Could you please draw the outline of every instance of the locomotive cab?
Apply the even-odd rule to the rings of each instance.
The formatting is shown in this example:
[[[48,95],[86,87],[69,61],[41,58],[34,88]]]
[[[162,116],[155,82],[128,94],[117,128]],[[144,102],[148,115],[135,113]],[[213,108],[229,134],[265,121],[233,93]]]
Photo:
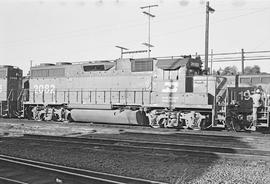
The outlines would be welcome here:
[[[217,77],[204,75],[202,69],[202,63],[199,57],[195,58],[187,57],[172,59],[162,59],[158,60],[156,66],[159,77],[154,79],[152,93],[153,98],[151,106],[159,107],[166,107],[169,111],[164,110],[163,114],[169,113],[176,114],[177,120],[168,118],[167,121],[163,120],[158,120],[158,125],[160,121],[167,126],[171,126],[169,122],[177,122],[172,126],[178,125],[182,126],[183,124],[187,127],[200,128],[204,128],[212,125],[213,117],[213,111],[216,93],[216,86],[220,87],[225,84],[222,82],[217,85]],[[158,119],[158,115],[152,117],[152,122],[156,119]],[[170,115],[165,116],[170,118]]]
[[[22,94],[22,70],[16,67],[11,66],[7,65],[3,65],[5,66],[0,66],[0,116],[3,117],[16,117],[19,110],[20,110],[21,106],[20,101]]]

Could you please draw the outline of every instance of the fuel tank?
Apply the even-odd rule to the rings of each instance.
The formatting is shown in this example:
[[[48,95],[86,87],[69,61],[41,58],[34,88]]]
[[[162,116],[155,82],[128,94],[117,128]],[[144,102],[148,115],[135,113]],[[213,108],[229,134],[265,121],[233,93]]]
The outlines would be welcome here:
[[[122,110],[106,110],[86,109],[72,109],[71,112],[71,116],[74,121],[85,122],[105,123],[120,124],[125,124],[144,125],[149,125],[148,119],[145,112],[143,111]]]

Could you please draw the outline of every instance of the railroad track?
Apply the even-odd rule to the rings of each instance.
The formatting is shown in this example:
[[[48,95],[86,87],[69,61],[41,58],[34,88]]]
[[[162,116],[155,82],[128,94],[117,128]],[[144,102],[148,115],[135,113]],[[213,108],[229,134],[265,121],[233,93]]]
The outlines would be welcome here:
[[[241,158],[255,160],[257,159],[270,160],[270,149],[254,149],[246,147],[241,148],[233,147],[221,147],[205,145],[190,145],[190,142],[182,141],[183,144],[155,142],[138,140],[130,140],[106,138],[89,138],[67,137],[52,136],[30,135],[26,135],[22,137],[2,137],[0,141],[1,142],[6,145],[12,144],[26,146],[30,149],[38,149],[39,147],[45,150],[52,150],[56,149],[61,150],[67,149],[67,147],[71,150],[80,150],[82,151],[102,153],[103,152],[121,154],[136,152],[135,155],[143,155],[147,154],[155,156],[159,154],[170,155],[175,155],[178,157],[182,157],[185,159],[194,157],[195,158],[207,157],[207,163],[212,160],[216,160],[221,157],[230,158]],[[72,183],[72,181],[77,184],[84,183],[143,183],[142,181],[150,183],[158,183],[158,182],[146,180],[129,181],[121,180],[103,181],[111,179],[106,177],[102,176],[102,181],[90,179],[88,174],[84,174],[88,177],[80,177],[82,171],[87,171],[85,170],[71,168],[76,170],[62,170],[62,168],[69,168],[71,167],[66,167],[60,166],[59,171],[53,167],[59,165],[50,164],[54,170],[49,169],[47,172],[55,173],[53,178],[49,183],[55,182],[56,179],[67,181],[71,181],[65,183]],[[0,155],[0,182],[7,184],[10,183],[16,183],[25,184],[26,180],[20,180],[19,175],[15,173],[15,177],[11,177],[10,173],[6,176],[1,174],[6,173],[6,171],[1,169],[6,168],[1,166],[6,159],[14,158],[5,156],[4,158]],[[21,162],[26,159],[15,158],[16,160],[11,160],[11,162]],[[43,163],[43,162],[30,161],[28,164]],[[32,167],[37,170],[44,165],[39,165],[36,167]],[[18,165],[15,165],[12,170],[17,170]],[[226,139],[224,138],[226,142],[230,140],[230,138]],[[43,159],[35,158],[43,161],[48,159]],[[49,159],[49,162],[56,162]],[[118,175],[113,175],[109,174],[109,176],[116,176]],[[36,182],[27,182],[30,183],[38,183]],[[30,168],[33,166],[28,166],[26,167]],[[77,181],[74,182],[74,177]],[[28,158],[33,158],[31,157],[25,156]],[[204,136],[198,136],[201,138]],[[210,137],[214,139],[216,137]],[[71,173],[77,173],[75,175]],[[124,178],[130,178],[125,176]],[[17,155],[21,154],[15,153]]]
[[[204,145],[200,145],[182,144],[146,141],[130,140],[117,139],[105,138],[83,138],[65,137],[55,136],[33,135],[25,135],[24,137],[20,137],[19,139],[47,142],[62,144],[63,148],[68,144],[72,144],[79,147],[84,147],[96,149],[102,149],[120,151],[128,151],[150,153],[172,153],[178,155],[193,155],[211,157],[211,156],[228,157],[249,157],[253,158],[255,156],[259,159],[270,160],[270,150],[268,149],[263,150],[250,148],[227,147],[223,147]]]
[[[122,176],[99,172],[86,170],[75,168],[57,165],[44,162],[35,161],[21,158],[4,155],[0,155],[0,165],[5,166],[0,168],[0,183],[11,184],[23,184],[38,183],[72,183],[77,184],[86,183],[101,184],[105,183],[112,184],[123,184],[127,183],[138,184],[164,184],[160,182],[135,178]]]

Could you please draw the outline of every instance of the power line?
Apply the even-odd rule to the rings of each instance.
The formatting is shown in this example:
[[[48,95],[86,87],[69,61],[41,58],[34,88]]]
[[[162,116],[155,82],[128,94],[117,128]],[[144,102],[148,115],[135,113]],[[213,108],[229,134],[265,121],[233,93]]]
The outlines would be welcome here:
[[[250,12],[248,13],[235,16],[230,17],[216,21],[212,21],[211,25],[215,24],[218,24],[224,22],[224,21],[228,21],[236,19],[242,17],[254,14],[263,12],[269,9],[270,9],[270,7],[265,8],[261,9],[260,9],[257,11]],[[167,36],[169,34],[173,34],[182,32],[187,31],[194,29],[203,27],[205,25],[203,24],[196,24],[198,25],[191,26],[183,29],[171,31],[172,32],[168,32],[156,35],[155,37],[163,37],[164,35]]]
[[[261,13],[269,9],[270,9],[270,7],[265,8],[261,9],[260,9],[256,11],[251,12],[239,15],[230,17],[224,19],[218,20],[217,22],[213,22],[215,23],[213,24],[222,22],[224,21],[231,20],[238,18],[243,17],[254,14]]]
[[[64,39],[67,37],[82,37],[82,33],[80,32],[86,32],[83,34],[89,34],[89,31],[93,29],[94,27],[90,27],[88,28],[84,28],[73,31],[68,32],[59,34],[54,36],[55,35],[50,36],[50,35],[43,37],[38,38],[38,40],[42,41],[43,40],[49,40]],[[231,17],[214,22],[211,24],[216,24],[225,21],[230,20],[241,17],[257,13],[260,13],[264,11],[269,9],[270,7],[262,9],[255,11],[240,15]],[[172,34],[190,30],[205,26],[203,25],[205,24],[199,24],[197,25],[191,26],[181,30],[177,30],[172,32],[168,32],[157,35],[154,37],[163,37],[163,35],[167,36],[168,34]],[[109,31],[113,30],[112,29],[112,27],[118,27],[119,25],[112,24],[110,25],[103,25],[96,29],[96,26],[94,32]],[[25,44],[22,42],[36,42],[36,40],[30,39],[26,40],[18,41],[2,43],[1,45],[8,44],[13,44],[20,43]],[[135,21],[126,21],[128,22],[132,22],[131,26],[124,25],[122,26],[125,26],[125,29],[144,25],[144,23],[140,23],[136,24],[132,23]],[[158,21],[154,21],[157,22],[162,22],[167,20],[160,20]],[[179,17],[175,18],[178,19]],[[266,42],[267,40],[263,41]]]

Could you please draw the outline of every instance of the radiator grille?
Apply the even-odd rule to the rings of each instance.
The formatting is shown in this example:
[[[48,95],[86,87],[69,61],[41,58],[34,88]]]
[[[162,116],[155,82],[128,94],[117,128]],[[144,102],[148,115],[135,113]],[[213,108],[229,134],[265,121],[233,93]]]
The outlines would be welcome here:
[[[43,77],[41,78],[46,77],[64,77],[65,75],[65,69],[63,68],[56,68],[52,69],[36,69],[31,71],[31,76],[34,77]]]
[[[131,63],[131,71],[134,72],[138,72],[153,71],[153,60],[151,59],[146,59],[144,60],[132,60]]]

